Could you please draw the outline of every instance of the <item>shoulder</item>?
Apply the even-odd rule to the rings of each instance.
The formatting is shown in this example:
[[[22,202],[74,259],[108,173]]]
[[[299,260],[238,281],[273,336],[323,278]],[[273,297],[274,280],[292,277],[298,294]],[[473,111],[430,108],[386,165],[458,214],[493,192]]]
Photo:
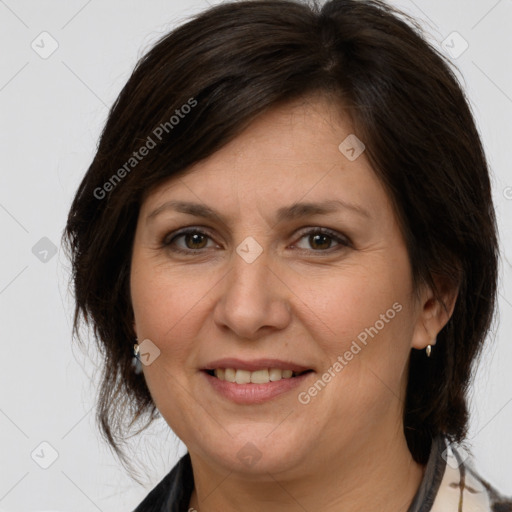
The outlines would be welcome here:
[[[137,507],[133,512],[177,512],[183,510],[187,510],[191,494],[194,486],[191,462],[188,451],[177,463],[172,469],[150,492],[142,502]]]
[[[448,510],[459,510],[463,512],[512,512],[512,498],[506,497],[500,493],[490,484],[480,476],[469,460],[464,458],[462,450],[457,450],[457,448],[447,447],[442,456],[446,461],[445,471],[437,494],[431,512],[444,512]]]

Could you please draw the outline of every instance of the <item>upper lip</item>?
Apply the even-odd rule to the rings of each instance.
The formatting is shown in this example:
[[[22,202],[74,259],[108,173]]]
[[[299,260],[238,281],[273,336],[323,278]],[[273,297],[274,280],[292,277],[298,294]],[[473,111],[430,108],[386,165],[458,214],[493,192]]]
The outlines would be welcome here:
[[[202,370],[214,370],[220,368],[227,368],[240,369],[250,371],[256,371],[271,368],[275,368],[283,370],[291,370],[298,373],[311,369],[310,367],[305,366],[289,361],[267,358],[262,359],[244,360],[233,358],[221,358],[223,359],[218,359],[207,364]]]

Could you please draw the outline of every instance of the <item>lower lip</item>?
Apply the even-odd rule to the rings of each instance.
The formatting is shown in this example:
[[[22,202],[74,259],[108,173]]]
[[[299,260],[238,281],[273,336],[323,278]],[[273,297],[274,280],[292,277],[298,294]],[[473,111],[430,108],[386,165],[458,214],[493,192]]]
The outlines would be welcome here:
[[[288,392],[302,385],[306,379],[308,379],[314,372],[309,372],[296,377],[287,378],[263,384],[239,384],[221,380],[216,377],[209,374],[205,371],[201,371],[215,391],[224,397],[238,404],[256,404],[268,401],[280,395]]]

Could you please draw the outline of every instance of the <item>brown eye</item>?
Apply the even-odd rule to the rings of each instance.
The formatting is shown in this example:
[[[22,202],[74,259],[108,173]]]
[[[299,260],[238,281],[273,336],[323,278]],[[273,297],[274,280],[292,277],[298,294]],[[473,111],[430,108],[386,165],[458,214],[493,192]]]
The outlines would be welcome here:
[[[320,249],[329,249],[333,239],[329,236],[321,233],[322,234],[315,234],[309,235],[308,241],[311,247],[316,250]]]
[[[300,250],[307,250],[315,252],[326,252],[331,249],[336,250],[346,248],[351,246],[350,241],[342,235],[323,228],[319,228],[310,230],[302,234],[299,241],[296,245]]]
[[[206,233],[197,229],[187,229],[177,233],[176,232],[166,235],[161,243],[161,246],[174,252],[192,254],[196,252],[204,252],[203,249],[209,249],[213,247],[211,244],[216,245],[210,236]]]
[[[208,239],[207,235],[199,232],[194,232],[183,235],[184,239],[186,248],[194,250],[195,249],[201,249],[205,247],[207,243]]]

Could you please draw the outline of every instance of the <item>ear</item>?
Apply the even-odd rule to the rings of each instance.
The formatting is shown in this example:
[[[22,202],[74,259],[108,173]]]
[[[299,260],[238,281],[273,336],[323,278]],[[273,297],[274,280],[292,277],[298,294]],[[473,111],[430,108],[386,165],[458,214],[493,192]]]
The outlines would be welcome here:
[[[411,347],[420,350],[424,349],[429,345],[435,345],[436,341],[436,337],[452,316],[458,295],[459,289],[451,282],[447,278],[433,277],[441,298],[444,302],[444,306],[435,296],[433,291],[430,286],[424,285],[421,292],[419,301],[417,304],[417,315],[416,322],[413,333]]]

